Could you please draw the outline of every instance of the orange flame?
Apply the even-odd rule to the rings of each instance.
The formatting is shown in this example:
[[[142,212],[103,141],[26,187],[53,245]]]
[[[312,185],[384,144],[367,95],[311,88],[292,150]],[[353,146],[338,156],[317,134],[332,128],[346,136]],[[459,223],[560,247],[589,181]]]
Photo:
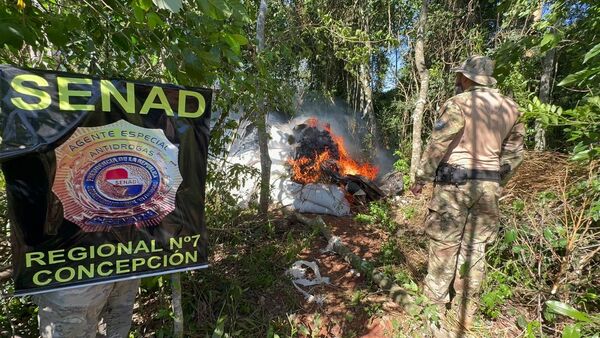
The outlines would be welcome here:
[[[292,179],[297,182],[302,184],[313,183],[320,181],[324,173],[322,169],[323,165],[329,160],[334,161],[338,168],[340,174],[344,176],[351,175],[358,175],[366,177],[370,180],[374,180],[378,173],[379,168],[369,163],[359,163],[352,159],[344,145],[344,140],[342,136],[333,133],[329,124],[321,124],[324,130],[330,134],[337,148],[339,155],[338,161],[332,157],[329,151],[326,150],[319,154],[315,154],[314,158],[302,157],[295,160],[290,158],[287,162],[290,164],[292,172]],[[313,117],[307,120],[305,123],[311,127],[315,127],[319,126],[319,120]]]

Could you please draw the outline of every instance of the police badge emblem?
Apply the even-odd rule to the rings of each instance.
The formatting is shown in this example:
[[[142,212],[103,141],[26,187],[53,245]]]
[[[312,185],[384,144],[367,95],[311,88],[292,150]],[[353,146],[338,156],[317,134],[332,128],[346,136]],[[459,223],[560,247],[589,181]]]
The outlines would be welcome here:
[[[139,227],[157,225],[164,217],[175,209],[175,196],[182,179],[178,166],[178,148],[168,140],[161,129],[149,129],[136,126],[124,120],[98,127],[79,127],[70,138],[55,150],[57,167],[54,183],[52,189],[63,204],[64,218],[78,225],[85,231],[108,231],[114,227],[132,225]]]

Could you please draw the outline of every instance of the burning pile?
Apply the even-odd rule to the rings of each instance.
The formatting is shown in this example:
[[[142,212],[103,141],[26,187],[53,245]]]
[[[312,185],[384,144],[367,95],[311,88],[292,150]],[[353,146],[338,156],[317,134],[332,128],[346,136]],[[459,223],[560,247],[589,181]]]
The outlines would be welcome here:
[[[283,123],[274,118],[269,122],[270,128],[269,153],[272,161],[271,172],[271,199],[276,204],[287,207],[301,213],[314,213],[341,216],[351,215],[351,205],[364,204],[370,201],[397,195],[402,192],[402,175],[394,172],[378,177],[379,168],[371,164],[359,162],[351,157],[342,137],[333,133],[330,125],[314,118],[299,123],[297,118]],[[260,170],[259,152],[256,128],[249,128],[250,121],[239,126],[239,135],[231,146],[227,165],[239,164]],[[233,194],[239,200],[240,206],[245,206],[258,195],[259,184],[257,176],[243,181],[242,185]]]
[[[343,137],[332,132],[331,127],[328,123],[321,123],[315,118],[310,118],[304,123],[299,125],[294,128],[295,140],[297,145],[294,158],[287,161],[291,167],[292,175],[292,180],[298,183],[304,184],[320,182],[325,183],[338,183],[341,178],[346,177],[350,175],[361,176],[369,180],[374,180],[378,173],[378,168],[368,163],[359,163],[352,159],[345,148]]]
[[[373,182],[377,176],[379,169],[370,163],[359,163],[352,158],[345,147],[343,137],[332,132],[331,127],[328,123],[322,123],[315,118],[310,118],[304,123],[294,127],[295,156],[287,161],[292,173],[292,181],[304,185],[308,185],[316,183],[335,184],[345,190],[347,197],[351,196],[356,197],[364,201],[381,199],[385,195]]]

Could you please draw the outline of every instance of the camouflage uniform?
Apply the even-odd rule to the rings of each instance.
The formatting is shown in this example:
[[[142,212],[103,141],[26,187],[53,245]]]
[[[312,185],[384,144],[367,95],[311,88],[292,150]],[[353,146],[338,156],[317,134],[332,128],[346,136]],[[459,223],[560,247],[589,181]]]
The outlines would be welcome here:
[[[444,184],[435,183],[432,199],[428,205],[429,213],[424,228],[430,239],[428,271],[424,284],[424,294],[441,308],[451,301],[451,289],[456,293],[452,303],[456,308],[460,323],[468,326],[475,308],[473,301],[478,292],[485,273],[485,246],[494,240],[498,229],[499,217],[498,201],[501,191],[500,185],[506,182],[507,178],[502,182],[487,180],[468,180],[464,185]],[[516,121],[519,115],[514,102],[502,96],[494,89],[474,85],[469,90],[450,99],[443,105],[433,129],[431,138],[424,152],[416,176],[416,182],[420,184],[434,181],[437,168],[442,163],[456,164],[469,169],[498,171],[501,164],[509,164],[513,171],[522,161],[524,126]]]
[[[89,286],[78,287],[73,289],[50,292],[34,296],[34,300],[39,307],[38,317],[40,333],[42,338],[75,337],[102,337],[119,338],[128,337],[131,322],[133,306],[140,280],[134,279],[125,281]]]

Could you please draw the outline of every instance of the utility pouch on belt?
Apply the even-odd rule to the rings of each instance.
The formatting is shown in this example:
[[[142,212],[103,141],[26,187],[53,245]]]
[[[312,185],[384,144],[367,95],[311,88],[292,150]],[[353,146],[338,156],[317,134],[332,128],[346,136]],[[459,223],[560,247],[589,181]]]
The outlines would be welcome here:
[[[459,166],[447,164],[448,163],[443,163],[437,168],[436,173],[435,182],[440,183],[449,183],[459,185],[465,184],[467,181],[467,170],[464,168]]]

